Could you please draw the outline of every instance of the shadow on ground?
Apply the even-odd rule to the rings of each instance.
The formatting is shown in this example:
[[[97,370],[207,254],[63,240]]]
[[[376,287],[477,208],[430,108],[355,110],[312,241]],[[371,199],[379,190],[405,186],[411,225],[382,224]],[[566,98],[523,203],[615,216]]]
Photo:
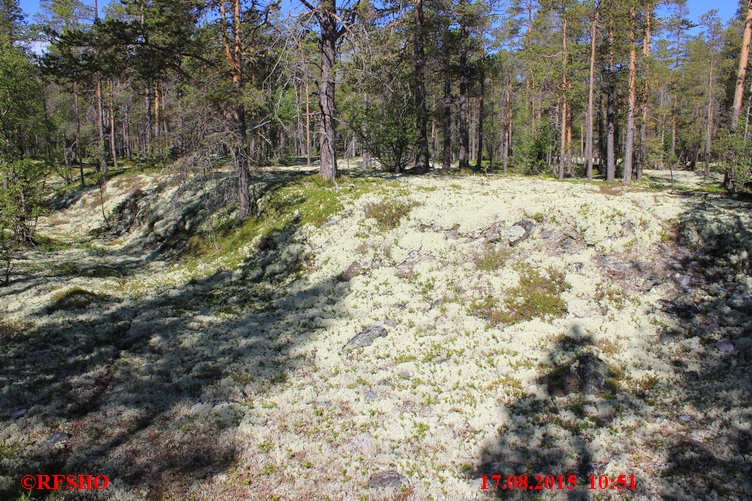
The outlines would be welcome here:
[[[348,284],[336,277],[317,283],[303,283],[307,256],[294,243],[295,225],[267,240],[262,251],[236,271],[225,271],[178,286],[162,286],[142,297],[121,298],[73,289],[29,313],[24,324],[4,324],[0,333],[0,407],[6,411],[0,422],[0,499],[18,499],[22,492],[17,483],[24,473],[70,473],[93,472],[108,474],[113,486],[130,499],[140,492],[150,500],[185,494],[194,482],[222,472],[231,473],[237,464],[236,432],[242,419],[254,419],[267,394],[282,389],[292,374],[306,369],[312,362],[294,350],[314,338],[322,323],[334,315],[331,308],[321,309],[321,304],[333,305],[348,295]],[[80,262],[50,272],[71,279],[97,275],[100,264]],[[148,247],[136,246],[121,254],[124,265],[116,274],[128,273],[128,267],[137,267]],[[296,179],[296,174],[269,175],[262,189],[267,190]],[[48,269],[37,269],[18,279],[43,287]],[[289,255],[282,268],[276,256]],[[191,208],[178,207],[175,213],[182,214]],[[207,205],[205,200],[194,200],[195,206]],[[289,285],[298,284],[291,293]]]
[[[501,499],[621,499],[637,497],[651,499],[749,499],[752,495],[752,286],[749,251],[752,247],[751,212],[748,206],[703,200],[690,203],[678,226],[675,241],[661,246],[659,263],[663,273],[660,277],[634,270],[637,282],[671,281],[671,292],[653,307],[653,318],[660,327],[655,340],[648,340],[657,367],[645,367],[654,375],[648,378],[630,378],[625,369],[612,361],[606,346],[596,346],[590,336],[576,328],[560,337],[540,366],[542,393],[512,397],[502,406],[502,423],[498,438],[481,450],[476,469],[469,473],[469,478],[487,477],[490,497]],[[583,355],[604,361],[602,376],[613,386],[589,389],[577,382]],[[494,474],[502,476],[499,486],[505,486],[508,476],[527,475],[529,485],[537,486],[536,475],[554,475],[556,488],[536,490],[494,489]],[[635,475],[635,492],[609,489],[619,475]],[[602,491],[597,484],[600,474],[609,476],[609,488]],[[568,475],[576,475],[578,488],[567,490]],[[559,489],[558,475],[563,475],[563,489]],[[589,489],[593,474],[596,489]]]

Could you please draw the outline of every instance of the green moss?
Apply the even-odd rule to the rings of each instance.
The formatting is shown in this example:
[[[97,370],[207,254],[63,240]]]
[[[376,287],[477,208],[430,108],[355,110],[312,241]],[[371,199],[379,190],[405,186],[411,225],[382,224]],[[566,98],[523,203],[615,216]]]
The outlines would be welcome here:
[[[98,295],[82,288],[77,286],[52,295],[53,303],[47,307],[48,313],[53,313],[62,310],[71,310],[84,309],[95,300],[100,297]]]
[[[537,318],[547,319],[562,316],[567,312],[566,304],[560,296],[566,290],[570,287],[563,272],[549,268],[546,275],[524,263],[515,265],[519,274],[519,281],[517,286],[507,290],[504,298],[487,297],[482,300],[471,303],[470,308],[471,314],[484,318],[495,324],[513,324]]]
[[[239,220],[239,219],[226,218],[208,230],[196,234],[189,238],[187,246],[189,257],[186,264],[191,267],[211,259],[222,258],[230,258],[227,265],[236,266],[246,258],[237,251],[254,241],[252,252],[274,249],[275,244],[274,235],[308,224],[320,226],[344,208],[345,201],[354,199],[379,187],[384,182],[377,179],[353,179],[344,176],[338,179],[339,191],[333,188],[330,181],[324,179],[317,175],[308,175],[273,187],[259,199],[260,215]]]

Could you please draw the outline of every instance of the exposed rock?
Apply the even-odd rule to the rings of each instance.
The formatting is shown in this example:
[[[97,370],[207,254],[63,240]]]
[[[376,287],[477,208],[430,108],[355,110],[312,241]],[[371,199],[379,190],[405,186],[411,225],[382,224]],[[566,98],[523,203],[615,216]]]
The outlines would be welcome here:
[[[494,223],[491,227],[486,233],[485,237],[487,242],[492,243],[498,243],[503,241],[507,239],[507,233],[506,229],[502,223]]]
[[[588,394],[594,394],[614,391],[613,385],[608,381],[609,373],[608,367],[604,362],[591,353],[587,353],[578,357],[572,365],[570,369],[578,388],[581,391]]]
[[[730,341],[726,340],[722,340],[716,344],[717,349],[722,352],[730,352],[734,351],[734,347],[732,343]]]
[[[686,287],[687,286],[691,283],[692,277],[688,274],[687,274],[682,278],[681,285]]]
[[[549,230],[545,230],[541,232],[540,237],[540,238],[544,239],[547,239],[551,237],[553,233],[553,232]]]
[[[596,395],[604,393],[611,393],[615,391],[614,385],[608,380],[610,373],[608,365],[590,352],[577,357],[569,367],[564,366],[559,368],[545,378],[549,393],[553,395],[560,395],[573,392],[579,392],[592,395]]]
[[[11,413],[10,416],[11,419],[15,419],[19,418],[23,416],[27,413],[28,409],[25,408]]]
[[[368,399],[373,400],[378,398],[378,396],[375,392],[371,391],[368,391],[365,395]]]
[[[70,440],[71,436],[70,434],[63,432],[55,432],[45,441],[45,445],[49,447],[62,446],[68,441]]]
[[[394,470],[390,470],[373,474],[369,479],[368,486],[372,488],[404,488],[408,489],[410,486],[409,480],[404,476]]]
[[[528,220],[523,220],[514,224],[510,230],[509,237],[510,242],[510,246],[514,246],[523,241],[529,237],[532,231],[535,226],[535,222]],[[522,234],[520,235],[520,230],[522,230]]]
[[[348,282],[358,275],[360,275],[363,271],[362,266],[358,263],[352,263],[346,270],[339,275],[339,280],[343,282]]]
[[[344,350],[349,351],[353,349],[365,347],[370,345],[378,338],[387,336],[387,331],[384,327],[377,325],[373,325],[358,334],[354,337],[345,345]]]
[[[333,218],[329,220],[322,224],[321,229],[324,229],[337,223],[338,221],[337,219]]]

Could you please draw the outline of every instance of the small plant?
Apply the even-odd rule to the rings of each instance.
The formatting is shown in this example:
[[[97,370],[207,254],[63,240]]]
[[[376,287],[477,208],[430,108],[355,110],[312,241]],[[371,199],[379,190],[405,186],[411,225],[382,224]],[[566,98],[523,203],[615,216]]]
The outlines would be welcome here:
[[[52,295],[53,303],[47,307],[48,313],[53,313],[62,310],[73,310],[85,308],[99,297],[94,293],[77,286]]]
[[[515,267],[520,275],[518,285],[506,291],[506,297],[502,299],[489,296],[480,301],[474,301],[470,306],[471,314],[484,318],[495,324],[513,324],[537,318],[547,319],[561,316],[567,312],[566,302],[559,296],[571,286],[566,282],[564,273],[552,268],[547,269],[547,276],[525,264],[521,263]]]
[[[506,261],[511,254],[511,250],[504,248],[500,248],[490,247],[482,254],[476,257],[474,261],[477,269],[483,271],[493,271],[503,267]]]
[[[365,217],[376,219],[378,227],[381,231],[385,231],[396,228],[404,216],[405,218],[416,204],[412,202],[402,202],[391,200],[386,200],[378,203],[370,203],[364,206]]]

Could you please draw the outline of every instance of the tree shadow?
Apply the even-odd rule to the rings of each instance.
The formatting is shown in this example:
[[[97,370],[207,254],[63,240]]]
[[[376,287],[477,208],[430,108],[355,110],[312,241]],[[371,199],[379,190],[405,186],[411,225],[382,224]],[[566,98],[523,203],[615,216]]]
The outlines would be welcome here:
[[[127,497],[140,490],[153,500],[189,488],[192,481],[234,469],[238,464],[238,446],[234,434],[242,421],[264,404],[268,394],[283,387],[293,374],[306,370],[313,362],[300,351],[335,314],[333,308],[320,309],[321,301],[333,306],[349,294],[349,283],[335,276],[314,283],[305,280],[308,252],[295,242],[296,224],[269,237],[263,249],[238,269],[192,279],[180,285],[159,285],[141,296],[125,293],[124,298],[73,288],[63,295],[43,301],[29,311],[24,323],[4,325],[0,332],[0,407],[6,410],[0,424],[0,499],[17,499],[21,492],[17,482],[25,473],[102,473],[108,475],[113,486]],[[96,263],[77,263],[76,268],[60,275],[79,285]],[[46,270],[38,269],[27,276],[37,288],[43,284]],[[289,175],[272,177],[266,186],[270,188],[297,178]],[[139,258],[138,247],[122,253],[122,258]],[[21,416],[9,417],[18,410],[27,411]]]
[[[650,499],[746,499],[752,496],[752,327],[752,271],[749,252],[752,247],[752,210],[729,200],[710,201],[691,197],[671,240],[659,246],[657,262],[648,270],[639,262],[625,268],[611,264],[606,278],[626,273],[646,291],[663,283],[663,297],[654,304],[645,321],[654,326],[655,338],[645,337],[648,377],[633,377],[629,368],[608,352],[618,353],[622,347],[594,338],[575,327],[548,345],[547,356],[538,361],[537,393],[529,394],[520,388],[504,399],[499,433],[487,441],[469,478],[486,478],[489,496],[501,499],[616,499],[643,497]],[[612,389],[587,391],[573,382],[578,358],[589,352],[607,364]],[[529,484],[536,486],[536,475],[554,475],[556,488],[539,490],[495,489],[493,475],[500,475],[503,487],[509,475],[527,475]],[[636,489],[625,491],[609,487],[619,475],[634,476]],[[566,482],[569,475],[576,475],[578,488],[568,491]],[[608,490],[597,485],[601,474],[609,477]],[[563,475],[563,488],[559,488],[559,475]],[[591,489],[591,474],[596,487]]]

